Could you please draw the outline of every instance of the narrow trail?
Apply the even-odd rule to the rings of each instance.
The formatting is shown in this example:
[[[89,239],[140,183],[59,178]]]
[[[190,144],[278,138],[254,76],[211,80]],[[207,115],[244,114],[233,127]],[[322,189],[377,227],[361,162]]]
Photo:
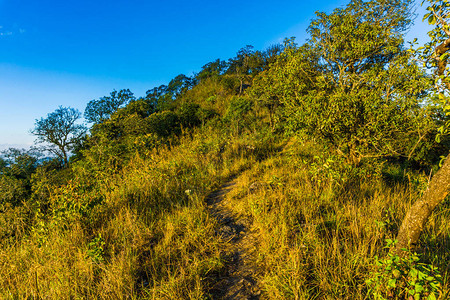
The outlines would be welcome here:
[[[216,235],[229,242],[229,246],[224,252],[225,262],[225,272],[218,274],[214,281],[211,291],[212,299],[244,299],[253,300],[260,299],[261,291],[256,279],[257,271],[251,262],[257,253],[256,248],[257,239],[255,233],[250,230],[251,225],[251,221],[241,218],[237,218],[227,206],[226,194],[231,191],[236,183],[235,179],[231,179],[219,189],[211,193],[207,198],[207,204],[210,211],[220,224],[216,231]]]

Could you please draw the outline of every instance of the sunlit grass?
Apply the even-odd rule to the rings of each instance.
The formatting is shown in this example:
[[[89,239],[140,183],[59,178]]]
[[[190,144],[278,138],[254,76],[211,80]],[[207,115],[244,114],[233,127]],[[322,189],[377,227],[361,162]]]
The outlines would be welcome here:
[[[375,255],[386,256],[385,239],[394,239],[403,217],[413,201],[418,198],[421,192],[420,185],[413,182],[387,183],[377,174],[377,170],[357,175],[346,174],[343,163],[338,161],[318,165],[316,156],[331,156],[330,152],[324,154],[318,145],[310,141],[295,140],[287,145],[282,153],[258,164],[240,176],[237,186],[228,196],[230,200],[229,208],[242,216],[253,220],[253,229],[259,233],[259,255],[255,259],[254,264],[265,271],[260,279],[263,284],[267,298],[272,299],[364,299],[368,297],[365,281],[376,267],[373,259]],[[425,252],[433,253],[434,258],[423,262],[431,262],[446,271],[449,266],[437,257],[449,257],[444,247],[448,244],[449,210],[443,208],[432,216],[422,240]],[[417,180],[426,178],[426,174],[413,173]],[[338,169],[342,178],[336,178],[331,175]],[[437,245],[431,249],[430,236]],[[443,288],[448,290],[448,281],[446,281]]]
[[[208,299],[214,275],[223,271],[226,266],[223,255],[228,243],[215,236],[217,222],[206,208],[205,197],[227,180],[235,176],[236,186],[228,195],[228,208],[238,217],[247,218],[256,237],[256,255],[251,259],[262,287],[262,299],[368,299],[368,288],[365,281],[376,270],[374,256],[386,256],[385,239],[394,239],[403,217],[413,201],[420,197],[429,175],[417,171],[403,170],[399,166],[379,164],[375,161],[359,168],[349,167],[339,156],[313,140],[297,138],[275,138],[269,130],[265,134],[248,131],[231,140],[219,130],[208,128],[194,130],[180,138],[175,146],[162,146],[131,157],[121,169],[96,168],[94,156],[88,165],[74,165],[74,178],[66,184],[51,186],[46,214],[37,214],[30,228],[20,223],[7,223],[15,227],[16,237],[2,241],[0,249],[0,298],[11,299],[31,298],[66,299]],[[423,261],[437,266],[444,275],[443,292],[448,294],[448,261],[449,207],[447,201],[431,216],[418,250],[424,253]],[[397,174],[398,180],[392,180],[392,174]]]

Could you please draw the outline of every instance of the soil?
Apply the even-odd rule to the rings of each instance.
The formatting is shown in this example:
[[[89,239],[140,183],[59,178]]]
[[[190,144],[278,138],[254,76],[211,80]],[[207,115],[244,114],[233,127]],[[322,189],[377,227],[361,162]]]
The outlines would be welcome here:
[[[225,262],[224,270],[218,274],[214,274],[213,278],[210,278],[212,283],[212,287],[209,291],[212,299],[260,299],[261,291],[257,279],[257,271],[252,262],[255,258],[257,253],[257,238],[256,233],[250,230],[251,226],[251,220],[238,217],[228,208],[230,206],[227,199],[226,194],[231,191],[236,183],[235,179],[231,179],[219,189],[211,193],[207,198],[207,205],[212,215],[218,220],[219,226],[216,231],[216,235],[229,242],[228,248],[224,250],[223,255]]]

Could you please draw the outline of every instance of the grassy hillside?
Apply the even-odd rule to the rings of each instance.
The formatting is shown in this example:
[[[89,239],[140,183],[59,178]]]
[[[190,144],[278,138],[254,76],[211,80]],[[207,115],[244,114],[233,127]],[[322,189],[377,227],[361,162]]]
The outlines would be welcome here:
[[[447,198],[431,216],[415,249],[403,258],[389,254],[405,214],[426,189],[443,156],[449,153],[449,138],[441,134],[439,144],[435,139],[438,128],[448,123],[448,116],[439,101],[429,74],[415,62],[418,54],[404,46],[403,34],[410,21],[409,1],[352,1],[329,15],[319,13],[310,28],[311,40],[299,47],[291,38],[262,52],[243,47],[229,62],[218,60],[207,63],[195,77],[177,76],[168,85],[150,89],[146,96],[136,99],[128,89],[90,102],[85,113],[91,124],[88,134],[75,142],[69,163],[57,157],[44,159],[38,153],[14,149],[4,152],[0,161],[0,299],[217,299],[215,288],[218,278],[226,276],[231,261],[227,253],[231,240],[217,234],[220,221],[211,212],[206,202],[207,196],[232,178],[237,183],[226,196],[226,209],[237,219],[245,220],[256,240],[250,261],[261,299],[446,299],[450,297],[449,265],[450,204]]]

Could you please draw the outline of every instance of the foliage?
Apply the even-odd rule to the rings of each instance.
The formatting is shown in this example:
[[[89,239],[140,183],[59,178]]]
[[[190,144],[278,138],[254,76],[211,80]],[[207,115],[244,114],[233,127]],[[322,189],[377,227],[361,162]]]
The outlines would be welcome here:
[[[273,63],[270,68],[259,74],[255,79],[252,87],[250,91],[250,96],[257,99],[257,103],[260,107],[267,108],[269,113],[271,126],[275,128],[276,122],[285,121],[282,111],[278,110],[283,106],[288,106],[285,113],[291,120],[295,120],[295,110],[289,107],[289,100],[300,98],[315,88],[320,72],[318,64],[319,57],[316,52],[312,51],[311,47],[306,44],[298,49],[293,40],[286,40],[284,50]],[[291,125],[283,125],[288,128]],[[297,107],[293,103],[291,106]]]
[[[189,77],[181,73],[171,80],[168,85],[163,85],[151,89],[146,92],[145,100],[152,105],[156,111],[172,110],[176,107],[175,100],[182,96],[191,88],[196,85],[197,81],[195,78]]]
[[[189,128],[200,125],[201,124],[201,120],[198,113],[200,109],[200,105],[192,103],[185,103],[181,105],[180,105],[177,111],[180,120],[180,124],[181,124],[183,128]]]
[[[39,154],[12,149],[2,154],[0,162],[0,298],[103,299],[209,299],[218,277],[226,274],[224,253],[230,242],[217,235],[217,221],[205,205],[206,196],[230,178],[235,178],[236,184],[223,204],[253,232],[257,245],[248,262],[254,266],[264,299],[323,299],[412,298],[448,297],[450,286],[448,274],[448,255],[449,210],[446,202],[431,220],[419,245],[425,250],[422,259],[411,253],[405,259],[391,255],[381,259],[386,252],[383,241],[394,236],[410,203],[424,192],[437,157],[448,151],[448,139],[436,145],[433,132],[447,121],[438,94],[429,94],[433,82],[416,63],[414,51],[403,46],[403,33],[410,23],[409,0],[355,0],[329,14],[319,12],[309,28],[310,40],[300,47],[290,38],[263,51],[258,51],[249,46],[240,49],[234,57],[226,61],[218,59],[207,64],[193,77],[178,75],[167,84],[148,90],[146,96],[136,99],[129,90],[114,91],[110,96],[90,101],[84,115],[93,125],[88,135],[67,148],[77,147],[77,157],[62,169],[60,160],[40,159]]]
[[[450,191],[450,158],[449,155],[441,161],[442,165],[430,181],[427,189],[419,200],[414,203],[408,211],[399,230],[397,237],[398,243],[393,252],[399,255],[404,255],[404,249],[409,249],[415,246],[419,240],[425,225],[428,221],[433,212],[438,205],[445,201]],[[449,70],[447,64],[447,59],[450,52],[450,33],[448,21],[449,19],[449,4],[447,0],[442,1],[429,1],[433,5],[427,8],[431,12],[425,16],[431,24],[439,24],[429,33],[431,40],[425,47],[425,53],[432,51],[433,55],[427,58],[435,63],[436,71],[434,77],[435,87],[434,91],[438,94],[439,99],[443,104],[442,109],[448,114],[447,96],[450,91],[450,82],[446,76]],[[440,134],[445,133],[448,122],[448,118],[446,124],[440,127]],[[439,140],[440,136],[439,134],[436,139]]]
[[[449,102],[450,80],[450,67],[448,64],[448,60],[450,56],[450,15],[449,13],[450,5],[449,1],[429,0],[427,9],[428,13],[424,15],[423,21],[427,20],[428,24],[435,26],[428,33],[430,41],[418,49],[420,55],[426,67],[434,69],[434,77],[435,87],[434,91],[436,94],[437,101],[446,114],[449,115],[450,109]],[[439,134],[437,137],[439,141],[441,136],[447,134],[450,126],[450,122],[448,118],[446,118],[445,122],[439,129]]]
[[[400,257],[391,253],[385,259],[374,258],[377,269],[366,282],[370,288],[369,292],[374,299],[389,299],[393,298],[398,299],[423,299],[431,300],[440,298],[441,293],[442,281],[441,276],[438,269],[432,265],[420,263],[420,256],[415,253],[410,252],[404,257]],[[392,247],[396,242],[388,239],[386,248]]]
[[[168,137],[174,134],[178,134],[181,132],[179,116],[175,113],[170,111],[164,111],[162,112],[153,114],[149,117],[147,121],[149,125],[149,130],[154,133],[161,137]]]
[[[133,93],[128,89],[123,89],[118,92],[115,90],[110,93],[110,96],[101,97],[100,99],[96,100],[92,100],[88,103],[84,113],[84,117],[88,122],[96,124],[101,123],[108,118],[121,107],[125,106],[131,101],[135,100]]]
[[[149,116],[156,111],[156,107],[153,106],[150,102],[143,98],[139,99],[131,102],[123,108],[119,109],[117,113],[121,115],[131,115],[135,114],[142,118],[145,118]]]
[[[105,244],[104,240],[101,236],[101,234],[100,233],[97,237],[93,238],[93,240],[88,244],[88,248],[86,252],[86,255],[90,258],[91,258],[93,262],[98,263],[102,262],[104,260],[103,255],[104,255],[104,251],[103,247]]]
[[[234,129],[234,134],[239,134],[243,128],[249,127],[252,121],[249,117],[250,112],[253,108],[253,102],[245,97],[233,97],[230,102],[227,110],[224,116],[224,120],[230,123]]]
[[[346,8],[336,9],[332,14],[317,13],[317,18],[311,22],[309,29],[311,38],[307,44],[299,48],[288,45],[283,53],[266,74],[261,75],[253,93],[262,105],[272,110],[280,104],[284,107],[284,113],[287,117],[290,130],[303,130],[331,143],[353,163],[358,164],[361,159],[368,156],[399,155],[410,157],[412,152],[432,128],[431,122],[420,106],[429,82],[424,72],[417,67],[411,54],[403,46],[402,33],[410,23],[408,1],[381,1],[352,1]],[[406,146],[405,141],[414,141]]]
[[[224,74],[224,73],[228,66],[226,62],[219,59],[216,60],[208,63],[203,66],[202,66],[201,70],[196,76],[196,80],[200,81],[204,81],[205,79],[213,77],[217,77]]]
[[[0,209],[6,205],[10,205],[14,207],[22,204],[31,194],[31,184],[30,180],[32,176],[39,164],[38,158],[42,155],[33,151],[28,151],[12,148],[11,148],[2,152],[2,159],[3,165],[0,169]]]
[[[68,107],[64,107],[60,106],[58,109],[51,113],[46,117],[35,121],[35,128],[30,132],[37,137],[36,143],[44,144],[43,149],[50,152],[58,157],[63,162],[65,166],[68,166],[69,160],[69,153],[85,134],[87,130],[85,126],[76,123],[81,118],[81,114],[78,110]]]

